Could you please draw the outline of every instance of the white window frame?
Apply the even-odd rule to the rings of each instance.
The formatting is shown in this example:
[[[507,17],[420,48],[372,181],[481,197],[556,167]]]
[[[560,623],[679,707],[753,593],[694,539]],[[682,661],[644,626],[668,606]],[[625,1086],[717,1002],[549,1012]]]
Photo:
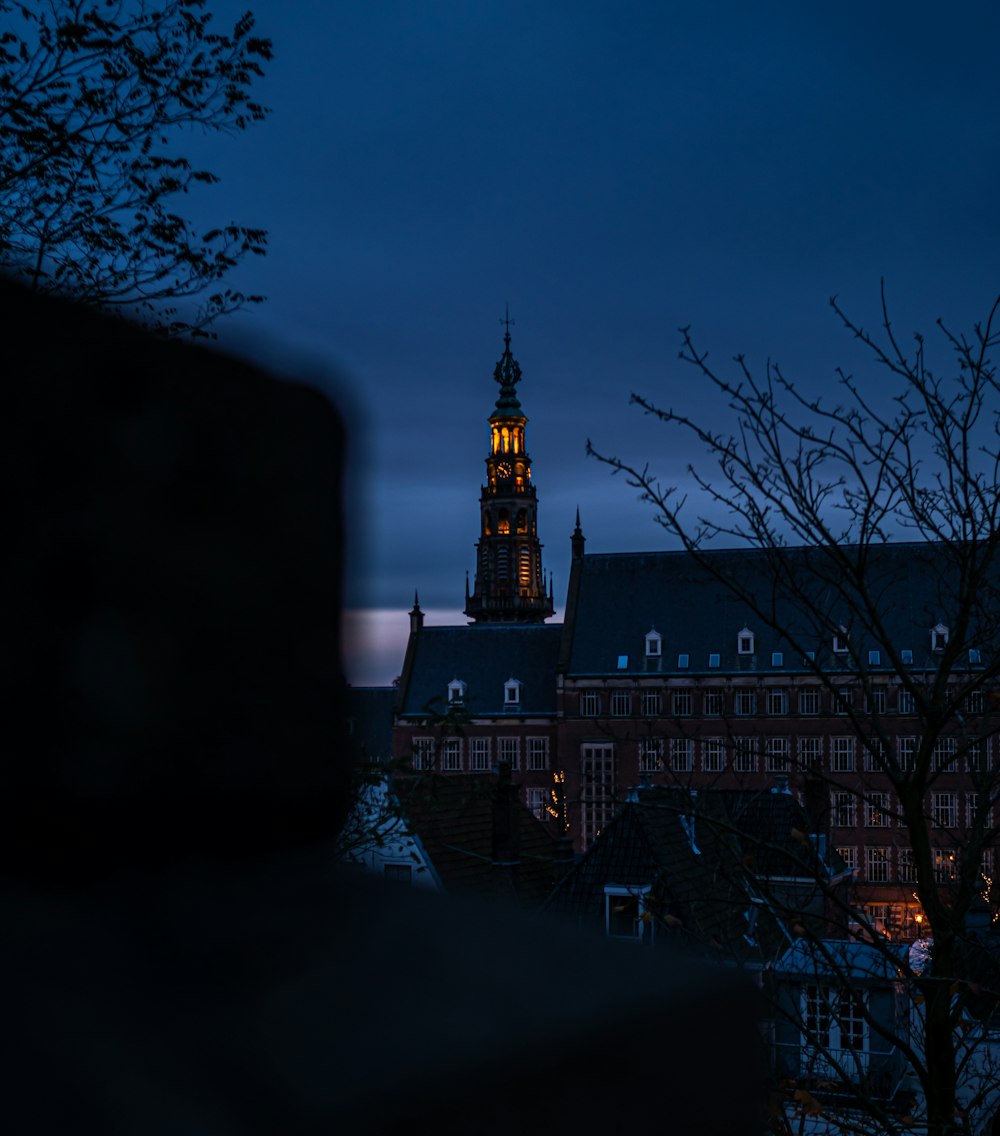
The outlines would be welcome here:
[[[712,686],[704,688],[702,705],[704,717],[719,717],[723,716],[725,703],[724,698],[724,688]]]
[[[788,712],[788,700],[787,689],[784,687],[767,687],[767,713],[771,716],[786,716]]]
[[[614,816],[615,792],[615,760],[614,743],[604,742],[600,743],[584,743],[581,747],[581,788],[580,792],[581,804],[582,843],[585,851]]]
[[[948,644],[950,632],[948,627],[940,623],[930,629],[930,648],[933,653],[942,653]]]
[[[530,736],[526,738],[527,752],[527,770],[532,771],[544,771],[549,769],[550,762],[549,745],[549,736]]]
[[[702,757],[702,767],[704,773],[720,773],[725,770],[726,760],[725,740],[720,737],[709,737],[701,739]]]
[[[959,815],[959,808],[958,793],[953,791],[932,792],[932,821],[935,828],[949,829],[958,827]]]
[[[902,772],[913,772],[915,768],[916,758],[919,742],[917,736],[905,735],[896,737],[897,753],[897,763]]]
[[[854,772],[856,767],[856,740],[854,736],[847,735],[831,738],[831,751],[830,768],[832,773],[841,773]]]
[[[800,736],[798,748],[800,766],[804,769],[821,769],[823,761],[823,737],[816,735]]]
[[[512,676],[504,685],[504,707],[520,706],[523,683]]]
[[[490,767],[490,737],[474,737],[469,740],[470,748],[470,770],[476,772],[488,771]]]
[[[630,717],[632,710],[632,692],[628,690],[616,689],[611,691],[611,716],[617,718]]]
[[[464,704],[467,690],[467,683],[455,677],[447,686],[447,700],[449,706],[458,706]]]
[[[642,690],[640,697],[641,716],[648,718],[656,718],[662,716],[662,694],[660,690]]]
[[[639,773],[660,773],[663,769],[663,743],[661,738],[641,738],[638,743],[639,757]]]
[[[651,658],[662,657],[662,637],[655,629],[651,629],[645,636],[645,656]]]
[[[734,773],[756,773],[759,767],[758,754],[758,740],[756,736],[734,737],[734,747],[732,767]]]
[[[789,752],[789,739],[785,736],[773,736],[765,739],[765,771],[773,773],[787,773],[790,767]]]
[[[857,799],[854,793],[842,790],[832,790],[831,795],[831,826],[838,828],[857,828]]]
[[[520,750],[520,737],[513,735],[501,735],[497,740],[497,754],[498,764],[505,764],[509,763],[512,770],[517,770],[519,766]]]
[[[821,694],[819,686],[814,685],[800,687],[798,691],[798,713],[802,716],[814,717],[820,715],[821,705]]]
[[[604,888],[605,904],[605,933],[608,938],[651,945],[654,937],[654,920],[648,916],[649,898],[652,885],[628,885],[606,884]],[[616,914],[615,907],[631,906],[631,902],[626,903],[621,902],[635,900],[635,918],[630,920],[632,927],[631,932],[613,929],[612,917]]]
[[[866,846],[865,875],[867,883],[889,883],[891,879],[891,845],[883,846]]]
[[[586,690],[581,692],[580,697],[580,713],[582,717],[599,717],[601,713],[601,695],[599,691],[593,690]]]
[[[447,737],[442,739],[440,748],[442,772],[460,772],[462,768],[462,748],[461,739],[456,737]]]
[[[892,822],[889,812],[889,794],[885,792],[875,792],[866,794],[865,803],[865,827],[870,828],[883,828],[890,827]]]
[[[942,772],[957,771],[956,761],[957,742],[954,736],[941,736],[935,739],[932,751],[932,772]]]
[[[755,648],[755,634],[745,625],[737,634],[737,654],[741,656],[749,656],[754,654]]]
[[[693,712],[693,693],[690,687],[680,687],[672,690],[671,695],[671,708],[672,716],[677,717],[689,717]]]
[[[415,771],[426,771],[433,768],[435,752],[435,737],[420,736],[412,738],[412,745],[411,768]]]
[[[671,738],[670,743],[670,764],[672,772],[685,773],[693,772],[694,744],[692,738]]]
[[[742,717],[751,717],[757,715],[757,692],[756,688],[738,687],[734,691],[734,715]]]

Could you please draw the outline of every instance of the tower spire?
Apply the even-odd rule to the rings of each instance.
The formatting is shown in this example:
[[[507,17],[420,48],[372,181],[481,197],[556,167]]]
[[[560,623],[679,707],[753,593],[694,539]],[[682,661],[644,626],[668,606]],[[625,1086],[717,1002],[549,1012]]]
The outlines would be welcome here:
[[[505,306],[503,352],[492,373],[500,388],[495,407],[489,419],[491,445],[486,461],[486,484],[482,487],[480,500],[481,526],[474,586],[470,596],[467,583],[465,612],[474,623],[541,623],[554,613],[550,590],[547,594],[537,530],[537,499],[531,476],[531,460],[525,447],[526,421],[516,390],[522,376],[520,367],[511,350],[509,306]]]

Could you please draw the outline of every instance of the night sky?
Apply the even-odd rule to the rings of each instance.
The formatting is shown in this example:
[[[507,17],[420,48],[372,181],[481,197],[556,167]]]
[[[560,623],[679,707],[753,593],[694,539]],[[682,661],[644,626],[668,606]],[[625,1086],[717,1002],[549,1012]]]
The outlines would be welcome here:
[[[865,325],[876,325],[883,276],[898,334],[924,329],[941,364],[947,359],[933,320],[971,331],[1000,291],[1000,67],[1000,6],[995,3],[614,3],[344,2],[256,0],[258,30],[274,39],[276,57],[257,93],[273,109],[268,121],[237,137],[187,140],[186,151],[224,178],[189,204],[212,223],[230,219],[270,229],[270,254],[240,269],[233,283],[268,295],[268,304],[219,326],[221,344],[333,392],[351,424],[350,567],[344,605],[379,633],[346,649],[348,676],[357,683],[388,682],[399,672],[414,587],[431,622],[462,622],[465,572],[473,569],[479,496],[505,304],[509,304],[539,506],[539,529],[561,612],[576,506],[592,552],[671,547],[636,492],[584,453],[588,436],[603,450],[651,464],[666,481],[683,485],[691,450],[627,404],[633,390],[688,410],[702,406],[704,385],[676,357],[684,324],[722,367],[738,351],[758,370],[771,357],[806,390],[834,389],[837,364],[854,369],[866,385],[881,381],[827,305],[832,294]],[[217,21],[231,24],[247,0],[212,0]]]

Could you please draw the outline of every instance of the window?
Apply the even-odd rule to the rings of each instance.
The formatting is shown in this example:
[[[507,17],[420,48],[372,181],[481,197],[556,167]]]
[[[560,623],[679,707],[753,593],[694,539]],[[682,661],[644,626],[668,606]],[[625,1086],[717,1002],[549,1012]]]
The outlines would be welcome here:
[[[836,827],[856,827],[856,798],[851,792],[836,791],[831,794],[832,810],[832,824]]]
[[[461,738],[447,738],[442,741],[441,753],[442,757],[442,770],[448,772],[456,772],[461,770]]]
[[[788,710],[787,690],[783,687],[769,687],[767,693],[767,711],[769,715],[776,716],[782,716],[787,714]]]
[[[733,769],[739,773],[757,772],[757,739],[752,737],[735,738],[734,747],[734,758]]]
[[[723,738],[707,738],[702,740],[702,759],[704,771],[713,773],[722,772],[725,766],[725,752]]]
[[[631,695],[630,691],[614,690],[611,696],[611,715],[617,717],[624,717],[629,715],[631,711]]]
[[[660,657],[662,653],[662,637],[655,629],[651,629],[647,634],[645,638],[645,653],[647,657]]]
[[[867,712],[882,716],[886,711],[886,688],[883,686],[873,686],[866,694],[866,699],[865,703]]]
[[[703,711],[705,716],[714,717],[718,717],[722,715],[724,706],[723,701],[723,689],[711,687],[705,689],[703,697]]]
[[[776,773],[782,773],[788,771],[788,739],[784,737],[772,737],[765,740],[765,768],[767,772]]]
[[[839,846],[835,849],[844,862],[845,867],[850,870],[855,870],[859,868],[858,850],[857,846]]]
[[[866,740],[864,752],[864,766],[865,772],[873,772],[884,771],[886,763],[885,749],[882,740],[876,737],[871,737]]]
[[[866,850],[866,880],[871,883],[888,883],[890,878],[890,848],[879,846],[875,847],[869,846]]]
[[[957,877],[958,867],[957,859],[954,850],[946,848],[934,848],[932,852],[932,864],[935,881],[939,883],[946,883],[954,881]]]
[[[544,821],[549,818],[548,807],[551,796],[551,790],[543,787],[527,787],[526,792],[526,803],[527,807],[537,819]]]
[[[650,886],[622,886],[610,884],[604,887],[606,907],[606,933],[609,938],[623,939],[648,944],[652,942],[654,930],[654,922],[648,917],[647,908]]]
[[[957,826],[958,820],[958,794],[953,792],[934,792],[932,796],[932,816],[935,827],[942,828],[952,828]]]
[[[869,666],[881,666],[880,655],[880,651],[876,650],[870,650],[868,653],[868,662]]]
[[[739,655],[751,655],[754,651],[754,635],[746,626],[738,633],[737,640],[737,651]]]
[[[662,699],[660,691],[647,691],[642,691],[641,698],[641,712],[643,716],[655,718],[661,715],[662,709]]]
[[[512,677],[504,684],[504,702],[506,707],[516,706],[520,705],[522,684],[519,680]]]
[[[527,770],[536,771],[547,770],[549,766],[549,737],[528,737],[527,742]]]
[[[679,653],[677,659],[677,669],[689,669],[689,653]]]
[[[516,737],[500,737],[498,740],[498,756],[500,764],[509,764],[512,769],[517,769],[519,761],[519,745],[520,739]]]
[[[691,772],[693,767],[693,740],[686,738],[676,738],[671,740],[670,746],[671,752],[671,767],[674,772]]]
[[[892,823],[888,812],[889,806],[889,796],[886,792],[868,793],[865,804],[865,819],[866,827],[875,828],[887,827]]]
[[[582,832],[584,848],[588,848],[602,829],[612,819],[614,808],[614,746],[610,743],[583,745],[581,749],[581,802]]]
[[[490,738],[477,737],[470,740],[470,767],[472,771],[487,771],[490,767]]]
[[[984,773],[988,766],[988,739],[971,739],[967,746],[967,765],[970,773]]]
[[[982,689],[977,689],[969,693],[966,698],[966,709],[967,713],[976,715],[984,713],[984,698]]]
[[[897,698],[897,706],[899,714],[908,715],[912,715],[915,710],[915,701],[913,693],[907,690],[900,689]]]
[[[415,771],[428,770],[433,769],[434,759],[434,739],[430,737],[414,737],[413,742],[412,767]]]
[[[982,849],[980,864],[980,873],[987,879],[991,881],[995,878],[994,873],[994,850],[991,848]]]
[[[448,701],[449,705],[460,705],[464,703],[467,688],[466,683],[456,678],[448,684],[447,691]]]
[[[624,671],[628,669],[628,655],[619,655],[617,658],[617,670]]]
[[[910,736],[897,738],[897,758],[901,772],[912,773],[915,769],[917,738]]]
[[[818,686],[804,686],[799,689],[798,696],[798,707],[800,715],[809,716],[814,716],[820,714],[820,692]]]
[[[832,738],[831,767],[831,772],[853,772],[855,768],[855,738],[848,736]]]
[[[834,712],[838,715],[847,715],[853,707],[853,689],[850,687],[839,687],[834,702]]]
[[[978,648],[970,648],[968,652],[968,660],[971,665],[981,665],[981,650]]]
[[[735,693],[734,706],[735,714],[739,716],[750,716],[756,714],[757,710],[757,694],[755,690],[750,690],[745,689],[737,689]]]
[[[672,712],[674,716],[689,716],[692,712],[692,693],[690,689],[675,690],[672,695]]]
[[[799,760],[802,768],[815,771],[821,767],[822,759],[822,737],[801,737],[799,741]]]
[[[913,653],[911,649],[902,649],[900,653],[901,662],[906,665],[912,665],[913,659]]]
[[[843,655],[848,653],[848,636],[845,628],[841,627],[832,637],[832,649],[834,654]]]
[[[645,738],[639,740],[639,765],[640,773],[656,773],[661,771],[663,767],[662,754],[662,740],[657,738]]]
[[[412,867],[408,864],[400,864],[386,863],[383,868],[383,875],[386,880],[398,883],[409,885],[412,881]]]
[[[720,667],[721,657],[719,653],[710,653],[708,659],[708,665],[710,669],[716,669]]]
[[[587,691],[581,694],[580,703],[580,712],[582,716],[589,717],[598,717],[601,711],[601,697],[599,692],[593,691]]]
[[[940,623],[930,630],[931,650],[936,653],[943,652],[948,642],[949,636],[949,629]]]
[[[783,667],[783,652],[772,652],[771,661],[772,668],[779,668]]]
[[[940,737],[935,740],[932,753],[932,768],[934,772],[952,771],[955,769],[956,741],[955,737]]]
[[[866,1000],[865,992],[847,988],[841,989],[823,985],[808,984],[803,987],[802,998],[801,1073],[815,1076],[840,1078],[843,1070],[859,1069],[867,1072],[868,1062],[868,1027],[865,1020]]]
[[[967,823],[969,828],[973,828],[977,822],[980,813],[984,811],[983,821],[986,828],[993,825],[993,809],[989,802],[989,794],[981,794],[973,792],[967,794]]]
[[[898,878],[901,883],[916,883],[916,870],[912,848],[902,846],[897,849],[897,864]]]

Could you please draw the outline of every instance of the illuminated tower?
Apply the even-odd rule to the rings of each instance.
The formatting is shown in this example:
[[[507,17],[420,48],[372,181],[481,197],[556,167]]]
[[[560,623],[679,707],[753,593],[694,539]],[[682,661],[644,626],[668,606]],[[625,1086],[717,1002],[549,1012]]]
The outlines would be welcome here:
[[[525,440],[526,419],[515,391],[522,374],[518,363],[513,359],[510,348],[509,319],[505,319],[504,352],[493,373],[501,389],[490,419],[490,452],[486,459],[486,483],[482,488],[480,502],[481,522],[474,590],[470,596],[467,580],[465,613],[475,623],[540,623],[553,614],[551,583],[546,593],[536,522],[537,502]]]

